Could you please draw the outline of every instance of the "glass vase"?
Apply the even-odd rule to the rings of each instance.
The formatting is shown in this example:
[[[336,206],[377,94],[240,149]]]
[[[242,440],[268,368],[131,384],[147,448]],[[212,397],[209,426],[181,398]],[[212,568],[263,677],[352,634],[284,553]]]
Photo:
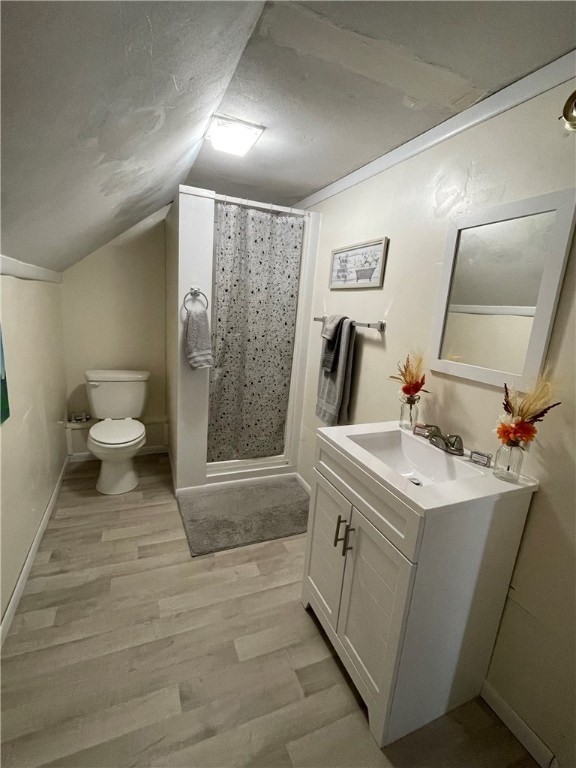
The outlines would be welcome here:
[[[495,456],[493,473],[496,478],[510,482],[517,482],[519,478],[523,459],[523,451],[518,443],[508,443],[501,446],[498,450]]]
[[[418,420],[418,403],[420,399],[420,395],[402,395],[400,399],[401,404],[399,424],[400,428],[412,431]]]

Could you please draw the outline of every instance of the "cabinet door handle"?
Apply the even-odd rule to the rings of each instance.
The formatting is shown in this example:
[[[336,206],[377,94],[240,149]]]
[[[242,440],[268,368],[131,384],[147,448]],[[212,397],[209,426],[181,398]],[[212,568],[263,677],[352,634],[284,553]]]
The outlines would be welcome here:
[[[339,514],[337,519],[337,523],[333,542],[333,546],[336,547],[338,542],[343,541],[344,537],[339,538],[340,527],[343,522],[346,523],[346,520]]]
[[[351,527],[349,523],[348,525],[347,523],[343,539],[343,544],[341,552],[342,556],[346,556],[346,551],[350,551],[354,548],[348,545],[349,537],[351,532],[355,531],[355,528]]]

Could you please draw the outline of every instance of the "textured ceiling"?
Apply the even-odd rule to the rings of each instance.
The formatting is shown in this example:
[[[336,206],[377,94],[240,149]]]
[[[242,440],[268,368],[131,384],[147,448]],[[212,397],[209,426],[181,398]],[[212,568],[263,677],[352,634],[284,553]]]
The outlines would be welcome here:
[[[576,4],[559,2],[392,2],[330,2],[272,3],[265,8],[218,111],[266,126],[267,130],[246,158],[228,158],[205,142],[189,176],[189,183],[227,194],[290,205],[449,118],[465,108],[570,51],[576,38]]]
[[[61,271],[169,202],[183,181],[223,193],[289,205],[449,118],[475,102],[568,52],[574,47],[576,5],[569,2],[283,2],[266,4],[255,2],[2,2],[2,253],[22,261]],[[267,126],[264,135],[244,159],[215,152],[202,138],[209,117],[215,111]]]
[[[2,253],[18,260],[57,270],[66,268],[172,200],[191,167],[209,119],[221,100],[264,4],[245,2],[71,2],[2,2]]]

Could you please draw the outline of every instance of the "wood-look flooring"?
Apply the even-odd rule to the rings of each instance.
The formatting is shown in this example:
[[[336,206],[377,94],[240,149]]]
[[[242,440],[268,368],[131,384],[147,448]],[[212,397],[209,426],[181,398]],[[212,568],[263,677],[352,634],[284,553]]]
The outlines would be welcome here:
[[[174,497],[166,457],[150,456],[138,459],[141,482],[136,490],[118,497],[102,496],[94,488],[98,463],[74,464],[70,467],[3,650],[2,677],[2,764],[4,768],[42,766],[100,767],[181,766],[200,768],[231,766],[292,767],[499,768],[532,768],[537,764],[481,700],[474,701],[380,751],[369,733],[364,712],[311,615],[303,609],[299,601],[305,539],[302,535],[191,559]]]

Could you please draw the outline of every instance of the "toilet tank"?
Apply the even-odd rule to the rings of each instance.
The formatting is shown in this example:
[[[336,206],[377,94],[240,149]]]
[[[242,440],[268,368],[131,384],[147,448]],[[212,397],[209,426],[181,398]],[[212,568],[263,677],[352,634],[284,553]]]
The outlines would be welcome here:
[[[85,374],[88,398],[93,416],[99,419],[110,418],[114,419],[129,418],[137,418],[142,414],[146,400],[147,384],[150,375],[149,371],[121,370],[98,370],[87,370]]]

